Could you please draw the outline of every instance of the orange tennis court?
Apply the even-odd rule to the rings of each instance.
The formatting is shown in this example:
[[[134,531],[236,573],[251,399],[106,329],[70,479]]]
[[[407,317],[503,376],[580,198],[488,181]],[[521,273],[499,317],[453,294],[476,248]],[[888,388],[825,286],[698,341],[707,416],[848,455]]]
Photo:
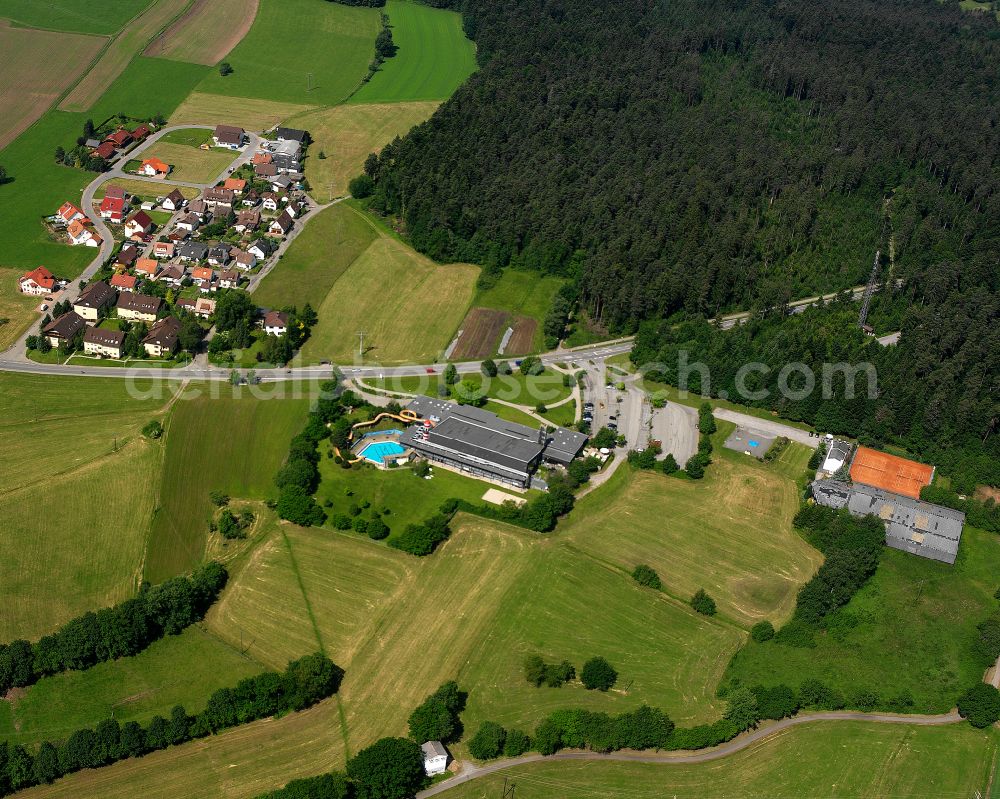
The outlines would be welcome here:
[[[921,487],[931,484],[934,470],[932,466],[916,462],[861,446],[859,446],[851,466],[850,474],[852,481],[872,486],[912,498],[919,499]]]

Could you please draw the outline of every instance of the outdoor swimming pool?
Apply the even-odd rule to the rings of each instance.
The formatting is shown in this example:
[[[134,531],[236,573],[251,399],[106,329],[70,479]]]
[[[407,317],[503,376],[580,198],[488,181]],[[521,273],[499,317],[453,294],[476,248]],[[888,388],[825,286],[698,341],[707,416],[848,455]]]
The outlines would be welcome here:
[[[402,445],[394,441],[382,441],[367,444],[358,451],[358,456],[378,465],[382,465],[385,459],[395,457],[403,454],[407,451]]]

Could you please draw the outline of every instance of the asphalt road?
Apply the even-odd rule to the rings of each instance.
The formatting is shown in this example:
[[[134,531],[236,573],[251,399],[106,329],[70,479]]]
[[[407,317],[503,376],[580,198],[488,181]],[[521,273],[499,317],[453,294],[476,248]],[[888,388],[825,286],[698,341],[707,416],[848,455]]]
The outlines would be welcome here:
[[[725,409],[717,408],[712,412],[716,418],[735,423],[750,430],[777,436],[783,436],[791,440],[805,445],[814,449],[818,448],[821,439],[816,436],[810,436],[809,432],[779,422]]]

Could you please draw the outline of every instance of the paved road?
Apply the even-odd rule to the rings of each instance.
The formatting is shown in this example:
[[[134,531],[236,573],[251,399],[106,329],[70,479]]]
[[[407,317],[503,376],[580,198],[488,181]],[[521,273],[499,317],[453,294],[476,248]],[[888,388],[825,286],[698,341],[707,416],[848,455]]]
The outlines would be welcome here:
[[[932,716],[906,715],[843,711],[837,712],[803,714],[776,722],[744,734],[721,746],[694,752],[643,752],[623,751],[604,754],[586,751],[567,751],[548,756],[535,754],[492,762],[481,766],[463,763],[461,771],[455,776],[417,794],[417,799],[424,799],[444,793],[450,789],[488,775],[509,770],[515,767],[543,761],[563,760],[586,761],[616,761],[658,764],[693,764],[709,762],[729,756],[794,726],[813,722],[856,721],[923,726],[936,726],[952,724],[962,721],[956,712]]]
[[[720,408],[715,408],[712,413],[716,418],[735,423],[748,429],[776,436],[783,436],[814,449],[818,448],[821,439],[816,436],[810,436],[809,432],[780,422],[761,418],[747,414]]]

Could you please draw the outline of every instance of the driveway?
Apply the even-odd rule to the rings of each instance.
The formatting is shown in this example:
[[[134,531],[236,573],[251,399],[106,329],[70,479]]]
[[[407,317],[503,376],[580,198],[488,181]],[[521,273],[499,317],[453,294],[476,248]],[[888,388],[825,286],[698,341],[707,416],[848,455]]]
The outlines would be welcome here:
[[[774,436],[782,436],[814,449],[818,448],[821,438],[817,436],[810,436],[809,432],[776,421],[759,418],[755,416],[726,409],[717,408],[713,410],[713,417],[722,420],[732,422],[749,430],[762,432]]]

